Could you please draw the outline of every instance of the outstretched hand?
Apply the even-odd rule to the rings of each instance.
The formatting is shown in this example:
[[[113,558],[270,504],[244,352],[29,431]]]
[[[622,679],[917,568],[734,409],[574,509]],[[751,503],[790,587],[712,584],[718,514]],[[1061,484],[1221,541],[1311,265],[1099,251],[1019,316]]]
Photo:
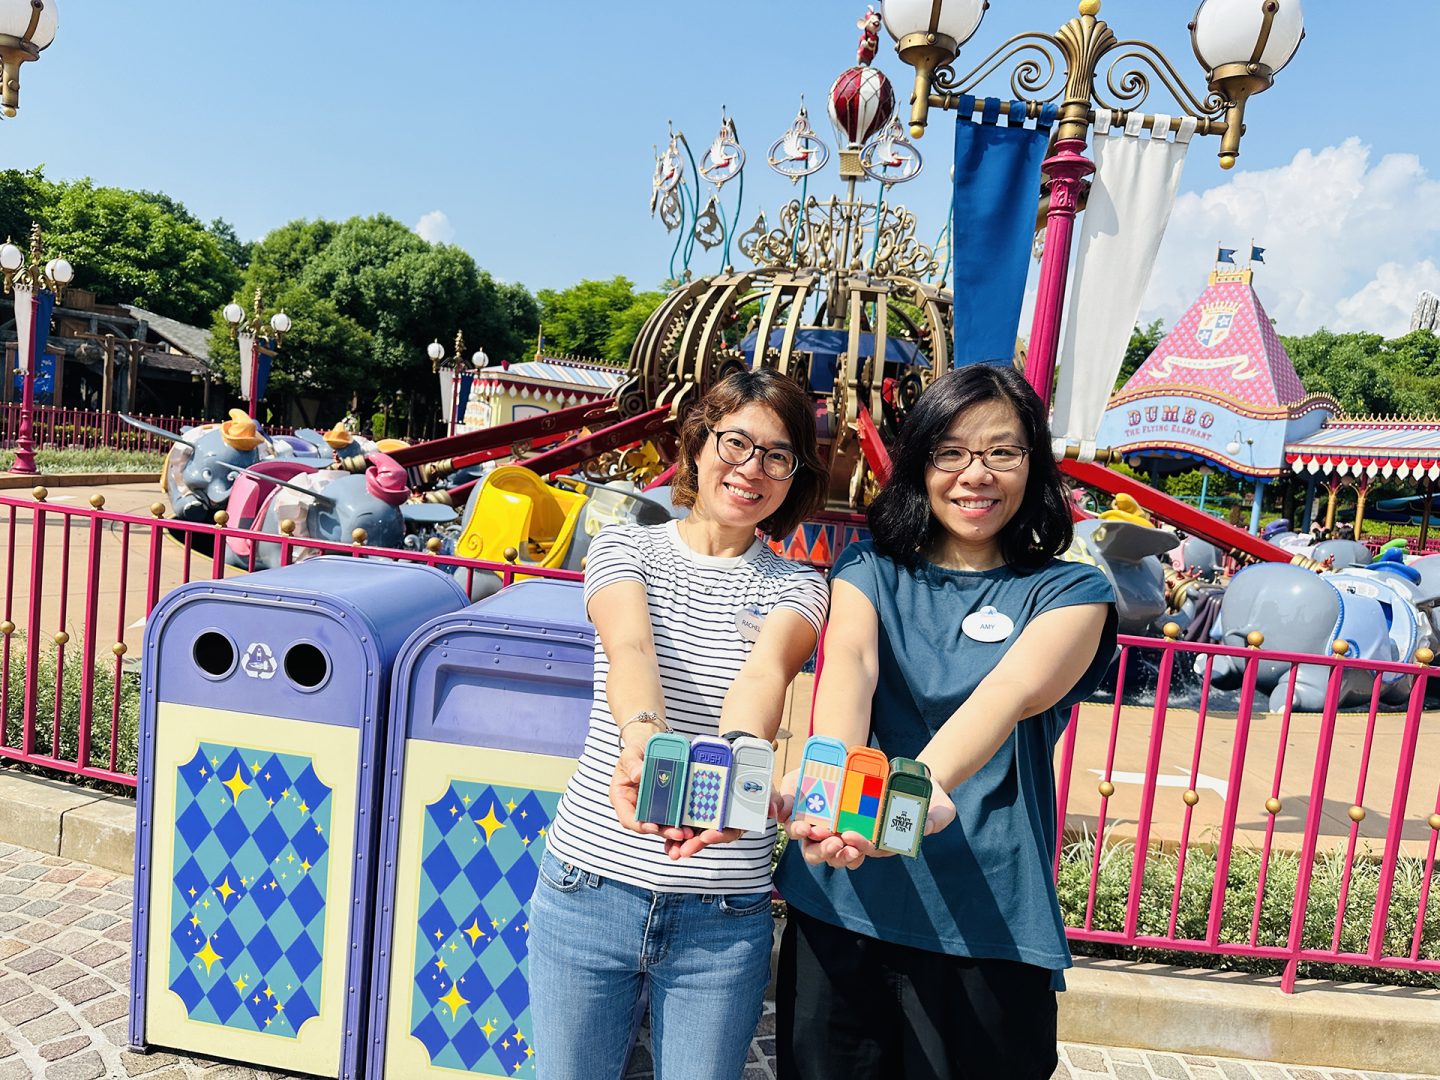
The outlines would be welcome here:
[[[787,824],[787,833],[791,839],[801,841],[801,856],[811,865],[827,865],[837,869],[855,870],[868,858],[886,858],[894,856],[895,852],[880,849],[867,837],[852,831],[837,833],[823,826],[801,821]],[[932,782],[930,800],[923,835],[930,836],[947,827],[956,817],[956,809],[947,792]],[[786,784],[792,788],[798,773],[786,778]]]
[[[622,827],[637,834],[663,837],[665,854],[673,860],[686,858],[713,844],[731,842],[744,834],[739,829],[721,829],[697,830],[687,826],[663,826],[638,819],[638,797],[644,766],[643,744],[634,743],[623,746],[610,783],[609,797]]]

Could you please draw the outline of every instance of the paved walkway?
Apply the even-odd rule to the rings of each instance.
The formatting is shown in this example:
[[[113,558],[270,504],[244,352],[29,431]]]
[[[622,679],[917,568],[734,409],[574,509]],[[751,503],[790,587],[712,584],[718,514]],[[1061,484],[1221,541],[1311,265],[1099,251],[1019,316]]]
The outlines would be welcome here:
[[[259,1080],[287,1075],[164,1053],[137,1056],[125,1049],[131,924],[131,879],[60,858],[0,843],[0,1080],[89,1080],[136,1077],[152,1080]],[[1067,1044],[1062,1047],[1057,1080],[1297,1080],[1402,1080],[1394,1074],[1313,1068]],[[774,1016],[767,1003],[743,1080],[774,1080]],[[628,1077],[638,1080],[653,1076],[647,1050],[639,1048]]]

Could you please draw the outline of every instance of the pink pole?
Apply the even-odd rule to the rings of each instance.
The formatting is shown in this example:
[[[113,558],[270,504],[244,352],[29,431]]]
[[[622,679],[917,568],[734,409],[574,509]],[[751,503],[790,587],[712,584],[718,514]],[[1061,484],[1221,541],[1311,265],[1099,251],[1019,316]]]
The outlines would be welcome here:
[[[1044,163],[1045,172],[1051,179],[1051,184],[1039,284],[1025,375],[1046,405],[1050,405],[1062,311],[1066,290],[1074,224],[1083,178],[1094,172],[1095,166],[1082,152],[1085,146],[1083,139],[1064,139],[1057,141],[1055,154]]]
[[[34,353],[35,322],[38,318],[38,291],[31,295],[31,341],[28,346],[22,343],[22,348],[28,347],[30,354],[22,380],[22,400],[16,446],[16,457],[11,469],[12,474],[35,475],[39,472],[35,464],[33,439],[34,405],[33,387],[35,366],[39,359]]]

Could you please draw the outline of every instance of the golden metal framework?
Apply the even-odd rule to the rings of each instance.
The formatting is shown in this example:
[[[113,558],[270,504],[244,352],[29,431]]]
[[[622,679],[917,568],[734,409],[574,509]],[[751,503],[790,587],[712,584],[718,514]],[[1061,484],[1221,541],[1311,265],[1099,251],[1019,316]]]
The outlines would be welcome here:
[[[1156,46],[1142,40],[1121,40],[1099,16],[1101,0],[1081,0],[1078,14],[1053,33],[1028,32],[1012,36],[966,74],[957,74],[952,64],[934,58],[934,42],[920,56],[903,40],[896,44],[902,58],[917,67],[916,93],[912,99],[911,132],[917,138],[923,135],[931,108],[955,110],[962,96],[972,93],[983,81],[1015,59],[1008,81],[1014,99],[1026,102],[1027,115],[1035,117],[1045,104],[1058,103],[1056,140],[1083,139],[1098,107],[1113,111],[1115,123],[1123,125],[1129,115],[1143,107],[1157,87],[1163,87],[1184,115],[1195,117],[1197,134],[1221,136],[1220,167],[1231,169],[1238,155],[1247,98],[1273,85],[1274,71],[1260,62],[1279,6],[1274,0],[1264,0],[1262,29],[1250,62],[1206,70],[1209,93],[1202,96],[1191,90],[1170,60]],[[1181,116],[1171,117],[1172,128],[1178,128]],[[1063,70],[1064,83],[1052,88]],[[1188,24],[1194,42],[1196,22]]]

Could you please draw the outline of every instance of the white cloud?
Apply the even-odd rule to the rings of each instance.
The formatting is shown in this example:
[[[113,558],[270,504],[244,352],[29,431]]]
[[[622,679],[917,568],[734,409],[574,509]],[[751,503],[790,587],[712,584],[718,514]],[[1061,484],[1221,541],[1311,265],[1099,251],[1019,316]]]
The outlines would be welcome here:
[[[1256,290],[1282,333],[1303,334],[1325,326],[1337,331],[1368,330],[1391,336],[1405,333],[1419,291],[1440,288],[1440,218],[1427,210],[1440,202],[1440,181],[1428,174],[1416,154],[1389,154],[1372,165],[1370,148],[1353,136],[1337,146],[1299,152],[1289,164],[1268,170],[1242,172],[1210,190],[1182,195],[1177,201],[1141,314],[1142,322],[1159,317],[1172,325],[1201,291],[1218,243],[1238,249],[1237,258],[1243,258],[1250,239],[1266,249],[1266,266],[1256,266]],[[1187,167],[1205,167],[1196,160]]]
[[[423,215],[413,229],[421,238],[430,243],[448,243],[453,240],[455,233],[454,227],[444,212],[437,209]]]

